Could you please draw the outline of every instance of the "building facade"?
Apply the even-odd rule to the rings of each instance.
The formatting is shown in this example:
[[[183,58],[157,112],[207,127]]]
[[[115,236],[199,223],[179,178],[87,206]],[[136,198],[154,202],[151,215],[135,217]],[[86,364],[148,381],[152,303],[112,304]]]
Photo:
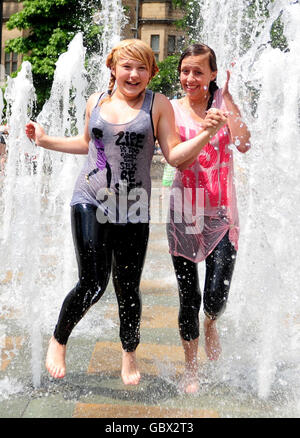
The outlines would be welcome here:
[[[155,54],[157,61],[162,61],[166,57],[177,52],[181,47],[184,36],[184,32],[176,27],[176,20],[182,18],[183,12],[179,9],[174,7],[171,0],[122,0],[128,22],[124,28],[122,38],[140,38],[151,46]],[[22,3],[17,0],[1,1],[0,16],[2,24],[2,29],[0,30],[1,50],[0,65],[0,80],[3,84],[6,76],[17,70],[22,62],[22,56],[14,53],[5,53],[5,42],[10,39],[25,35],[25,31],[20,31],[16,29],[9,31],[6,26],[9,17],[23,8]]]
[[[24,31],[20,31],[16,29],[9,31],[6,26],[7,21],[11,15],[19,11],[23,8],[22,3],[18,2],[18,0],[11,0],[9,1],[1,1],[1,9],[0,14],[2,23],[1,30],[1,40],[0,63],[0,81],[3,82],[6,76],[17,70],[20,65],[22,61],[22,56],[15,53],[5,53],[4,49],[5,47],[5,42],[10,39],[25,35],[24,34]]]
[[[184,39],[184,32],[177,28],[176,21],[183,17],[183,12],[179,9],[174,7],[171,0],[126,0],[122,2],[128,12],[129,22],[124,31],[124,37],[137,37],[149,44],[154,51],[157,61],[161,61],[170,55],[175,53],[181,49]]]

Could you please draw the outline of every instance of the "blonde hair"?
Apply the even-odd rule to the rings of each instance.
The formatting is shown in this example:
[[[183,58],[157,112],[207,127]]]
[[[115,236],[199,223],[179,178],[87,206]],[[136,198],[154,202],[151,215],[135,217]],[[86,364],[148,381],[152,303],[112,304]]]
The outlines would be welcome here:
[[[106,66],[111,69],[116,66],[117,62],[122,58],[133,59],[141,62],[146,65],[147,69],[150,74],[150,80],[156,75],[159,70],[155,58],[154,53],[149,45],[138,39],[127,39],[121,41],[118,45],[113,48],[111,52],[107,57],[106,62]],[[115,84],[116,79],[112,72],[111,73],[108,89],[109,96],[112,92]]]

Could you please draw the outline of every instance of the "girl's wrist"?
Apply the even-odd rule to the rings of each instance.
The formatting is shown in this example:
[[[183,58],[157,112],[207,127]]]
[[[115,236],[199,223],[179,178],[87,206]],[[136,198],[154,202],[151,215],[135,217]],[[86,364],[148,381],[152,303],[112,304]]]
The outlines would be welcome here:
[[[202,132],[211,139],[216,133],[218,130],[217,128],[210,126],[212,127],[206,127]]]
[[[39,147],[43,147],[43,148],[47,149],[47,148],[49,137],[47,134],[44,134],[44,135],[40,137],[38,141],[36,142]]]
[[[225,101],[226,102],[233,104],[234,104],[234,101],[232,96],[229,91],[223,94],[223,98]]]

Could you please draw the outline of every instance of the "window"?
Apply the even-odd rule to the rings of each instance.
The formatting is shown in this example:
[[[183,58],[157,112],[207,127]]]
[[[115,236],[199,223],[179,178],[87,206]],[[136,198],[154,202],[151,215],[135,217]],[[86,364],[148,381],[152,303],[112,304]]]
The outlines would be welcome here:
[[[185,44],[185,37],[183,36],[178,36],[177,39],[177,50],[178,52],[182,52],[184,50]]]
[[[176,36],[174,35],[169,35],[168,38],[168,45],[167,52],[168,50],[168,55],[171,55],[175,53],[176,51]]]
[[[18,67],[18,55],[19,54],[11,52],[13,53],[5,53],[5,74],[8,75],[9,75],[14,72],[17,71]]]
[[[173,54],[182,52],[184,49],[185,44],[185,40],[184,36],[180,35],[178,36],[172,35],[168,35],[168,39],[167,52],[168,55],[172,55]]]
[[[159,54],[160,36],[158,35],[151,35],[151,42],[150,44],[153,51],[155,55],[156,61],[160,60],[159,59]]]

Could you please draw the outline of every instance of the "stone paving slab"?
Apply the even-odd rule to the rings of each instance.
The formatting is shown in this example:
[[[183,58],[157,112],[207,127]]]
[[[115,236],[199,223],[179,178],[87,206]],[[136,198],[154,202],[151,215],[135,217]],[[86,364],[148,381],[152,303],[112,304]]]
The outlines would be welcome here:
[[[156,406],[151,406],[131,405],[121,406],[114,404],[92,404],[78,403],[75,407],[73,415],[74,418],[218,418],[219,416],[217,412],[212,410],[198,409],[178,409]]]
[[[155,305],[152,306],[148,305],[143,305],[141,324],[141,329],[146,328],[154,329],[157,328],[172,328],[177,329],[178,325],[178,308],[174,307],[170,307]],[[108,305],[105,313],[105,317],[111,319],[114,321],[118,321],[118,311],[115,304]]]
[[[140,372],[144,375],[160,375],[163,368],[170,370],[175,375],[179,375],[183,373],[184,369],[184,354],[182,346],[155,344],[148,344],[142,343],[138,348],[136,353]],[[92,374],[97,373],[104,373],[113,376],[119,376],[121,367],[121,348],[119,343],[105,342],[97,342],[95,346],[87,372]],[[200,362],[204,362],[206,358],[204,351],[200,348]]]
[[[177,294],[177,290],[175,286],[170,284],[166,281],[159,279],[142,279],[141,283],[140,288],[142,294],[161,295],[175,296],[175,290]]]
[[[63,396],[63,394],[59,394],[55,396],[50,395],[44,398],[41,397],[31,400],[22,414],[22,418],[71,418],[73,415],[74,409],[76,402],[73,400],[66,400]]]
[[[22,344],[22,337],[3,336],[3,339],[0,340],[0,370],[3,371],[7,368],[10,363],[17,353],[17,349],[18,350],[21,348]]]

